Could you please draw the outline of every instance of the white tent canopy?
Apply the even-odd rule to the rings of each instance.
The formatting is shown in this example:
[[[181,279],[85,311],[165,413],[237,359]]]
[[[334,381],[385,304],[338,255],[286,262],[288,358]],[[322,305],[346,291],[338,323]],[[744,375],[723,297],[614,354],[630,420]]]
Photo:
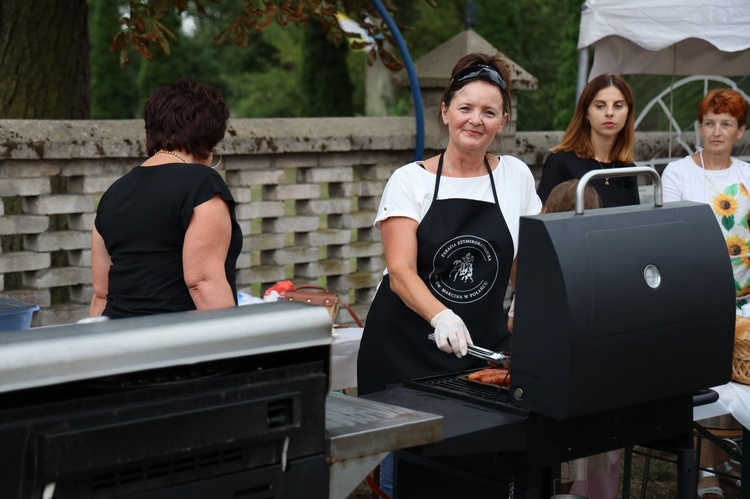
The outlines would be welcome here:
[[[604,72],[623,74],[709,75],[739,76],[750,74],[750,0],[587,0],[582,6],[582,10],[578,46],[579,50],[594,49],[594,60],[589,79]]]

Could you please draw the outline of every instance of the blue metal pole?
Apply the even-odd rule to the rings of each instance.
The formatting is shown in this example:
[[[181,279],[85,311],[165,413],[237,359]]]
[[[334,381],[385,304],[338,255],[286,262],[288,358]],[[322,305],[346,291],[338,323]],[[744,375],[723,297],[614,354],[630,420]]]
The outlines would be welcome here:
[[[392,34],[403,59],[404,64],[408,75],[413,99],[416,123],[416,145],[414,157],[414,161],[419,161],[423,159],[425,137],[424,122],[424,114],[421,94],[415,69],[405,42],[396,24],[380,0],[372,0],[372,3],[376,8]]]

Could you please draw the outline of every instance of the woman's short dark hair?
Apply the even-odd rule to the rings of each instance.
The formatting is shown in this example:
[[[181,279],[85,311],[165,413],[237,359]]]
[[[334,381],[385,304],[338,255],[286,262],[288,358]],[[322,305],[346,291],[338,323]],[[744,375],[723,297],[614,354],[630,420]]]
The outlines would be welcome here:
[[[144,108],[147,152],[149,156],[160,150],[181,150],[200,159],[207,159],[212,150],[224,137],[229,116],[229,109],[221,93],[216,88],[193,81],[182,80],[154,92],[149,98]]]

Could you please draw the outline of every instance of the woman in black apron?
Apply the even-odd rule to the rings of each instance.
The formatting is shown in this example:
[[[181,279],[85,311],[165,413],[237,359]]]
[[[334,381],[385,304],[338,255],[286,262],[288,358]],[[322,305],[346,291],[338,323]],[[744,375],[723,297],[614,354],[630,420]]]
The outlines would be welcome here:
[[[511,104],[508,71],[499,58],[482,54],[469,54],[458,61],[442,99],[441,118],[450,133],[445,153],[419,163],[411,163],[400,168],[390,178],[383,194],[375,225],[382,233],[387,269],[369,311],[358,355],[358,391],[362,394],[383,390],[387,385],[407,379],[487,366],[485,361],[466,356],[468,343],[498,351],[508,338],[503,303],[513,264],[520,216],[540,213],[541,203],[535,191],[535,182],[527,165],[514,157],[487,154],[488,149],[509,118]],[[385,461],[380,472],[387,489],[389,469]],[[436,342],[428,340],[429,333],[435,333]]]
[[[489,160],[485,160],[486,180],[491,186],[495,199],[495,203],[466,199],[437,199],[444,162],[440,154],[432,205],[417,229],[417,274],[421,281],[442,304],[460,317],[474,342],[479,346],[497,351],[506,335],[502,306],[513,260],[513,241],[497,201],[497,190],[490,172]],[[386,385],[406,379],[485,366],[485,361],[472,357],[463,358],[465,351],[453,356],[435,347],[427,335],[435,331],[429,322],[409,308],[391,288],[390,276],[385,274],[369,311],[358,357],[358,389],[361,394],[384,389]]]

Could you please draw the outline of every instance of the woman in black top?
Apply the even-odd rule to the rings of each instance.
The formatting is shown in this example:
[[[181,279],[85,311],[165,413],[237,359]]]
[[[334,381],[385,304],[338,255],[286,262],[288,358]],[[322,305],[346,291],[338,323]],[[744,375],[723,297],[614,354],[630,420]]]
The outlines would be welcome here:
[[[590,170],[633,166],[634,122],[635,105],[633,93],[625,80],[618,75],[602,74],[591,80],[586,86],[580,97],[573,117],[560,144],[551,149],[552,153],[547,157],[538,189],[538,193],[543,203],[555,186],[567,180],[580,178]],[[603,207],[608,207],[640,204],[637,179],[633,177],[613,177],[602,179],[595,179],[591,181],[601,199]]]
[[[149,99],[144,111],[149,158],[119,179],[105,192],[98,206],[92,237],[91,257],[93,288],[90,316],[103,315],[114,318],[236,306],[235,266],[242,246],[242,235],[234,213],[235,202],[224,180],[210,165],[216,145],[225,135],[229,111],[220,91],[194,82],[182,81],[156,91]]]

